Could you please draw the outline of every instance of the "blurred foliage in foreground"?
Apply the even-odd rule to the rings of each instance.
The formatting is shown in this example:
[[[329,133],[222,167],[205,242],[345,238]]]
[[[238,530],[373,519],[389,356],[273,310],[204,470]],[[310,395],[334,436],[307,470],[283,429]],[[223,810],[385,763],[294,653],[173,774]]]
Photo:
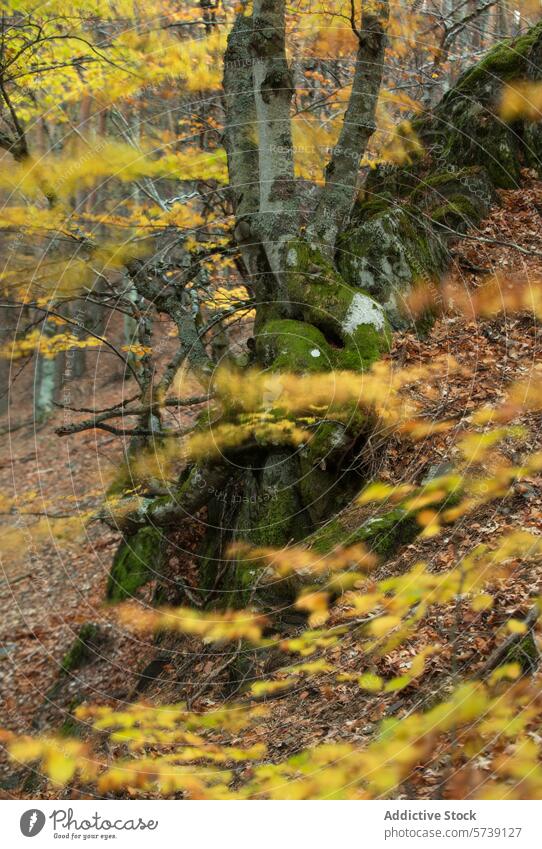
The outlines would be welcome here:
[[[297,577],[299,589],[296,606],[308,614],[307,627],[289,640],[274,631],[273,616],[254,609],[221,612],[179,608],[148,609],[132,604],[119,607],[120,620],[128,627],[144,633],[171,631],[198,636],[205,643],[249,645],[262,650],[279,647],[284,653],[284,666],[268,680],[256,681],[237,701],[202,713],[183,705],[130,704],[122,711],[108,705],[80,705],[75,715],[89,727],[88,739],[18,737],[7,731],[1,733],[12,759],[19,763],[35,762],[55,786],[91,786],[101,793],[185,794],[192,799],[274,798],[308,799],[391,797],[401,793],[417,771],[438,759],[448,758],[451,777],[446,792],[456,798],[542,798],[541,738],[542,698],[537,682],[510,655],[474,680],[451,675],[428,707],[399,718],[386,718],[365,748],[349,742],[322,744],[280,762],[271,762],[264,743],[241,744],[268,715],[273,697],[324,676],[329,693],[347,680],[368,694],[399,692],[422,681],[432,660],[446,649],[444,642],[425,645],[411,658],[405,673],[387,680],[375,671],[378,660],[399,646],[411,643],[426,617],[460,601],[480,615],[494,606],[496,586],[508,577],[518,557],[525,567],[541,559],[542,537],[519,529],[497,536],[490,545],[478,545],[446,571],[435,571],[420,561],[404,573],[376,578],[377,557],[358,543],[323,554],[309,547],[259,548],[237,543],[231,551],[262,583]],[[455,470],[419,486],[372,483],[359,496],[360,503],[391,503],[411,515],[428,538],[492,500],[508,497],[512,485],[542,470],[542,453],[527,453],[516,466],[497,451],[502,441],[522,439],[528,434],[528,418],[542,411],[542,387],[537,366],[527,381],[510,386],[502,404],[473,411],[457,445],[460,459]],[[518,284],[509,290],[489,285],[467,304],[479,313],[494,314],[505,308],[540,311],[540,290]],[[327,657],[347,634],[354,635],[363,670],[345,673]],[[316,406],[322,403],[331,375],[319,376],[321,395],[314,391],[314,378],[280,375],[284,392],[282,410],[287,409],[288,387],[296,386],[292,398],[301,398],[304,379]],[[531,618],[512,617],[500,637],[502,642],[527,638],[542,602],[533,590]],[[353,383],[359,391],[359,375],[334,374],[333,402],[351,404]],[[407,405],[410,416],[395,418],[395,425],[417,438],[417,412]],[[388,410],[398,410],[405,380],[389,387]],[[262,393],[254,384],[244,397],[244,409]],[[427,307],[428,293],[417,293],[420,310]],[[454,422],[435,422],[432,427],[452,427]],[[370,396],[372,377],[365,378]]]

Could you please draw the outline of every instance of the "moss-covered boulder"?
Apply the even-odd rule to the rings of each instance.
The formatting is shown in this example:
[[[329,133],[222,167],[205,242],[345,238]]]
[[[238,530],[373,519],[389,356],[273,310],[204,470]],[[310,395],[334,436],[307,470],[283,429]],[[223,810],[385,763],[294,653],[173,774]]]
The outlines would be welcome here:
[[[152,527],[144,527],[136,533],[125,538],[121,543],[115,555],[108,579],[106,594],[107,599],[112,602],[118,602],[133,597],[137,590],[159,574],[162,561],[164,540],[162,531]]]
[[[414,128],[426,151],[430,151],[433,160],[462,167],[466,165],[480,165],[486,168],[494,186],[505,188],[517,187],[520,183],[520,172],[522,164],[540,165],[539,157],[541,132],[540,125],[523,120],[508,123],[500,116],[500,105],[505,85],[522,81],[537,81],[542,79],[541,53],[542,49],[542,22],[521,36],[499,43],[476,65],[465,72],[432,112],[414,122]]]
[[[391,557],[401,545],[410,543],[419,533],[421,528],[413,514],[399,507],[379,516],[373,517],[356,526],[349,514],[340,514],[320,528],[308,538],[307,542],[317,551],[323,554],[328,553],[338,546],[348,546],[362,543],[375,553],[385,558]]]
[[[409,324],[401,305],[403,297],[416,282],[434,282],[440,279],[449,262],[449,256],[445,244],[432,225],[429,213],[420,206],[388,204],[379,209],[369,200],[357,204],[352,217],[352,225],[342,236],[338,244],[337,263],[340,271],[349,284],[366,292],[382,305],[393,328],[403,328]]]
[[[393,203],[385,192],[380,197],[375,194],[375,185],[371,182],[353,210],[351,225],[340,239],[337,260],[338,267],[348,283],[361,288],[382,304],[393,328],[403,329],[411,323],[407,312],[402,308],[403,299],[417,283],[438,284],[450,261],[448,245],[469,228],[478,225],[498,199],[488,172],[479,166],[460,169],[450,166],[441,171],[409,172],[409,180],[402,183],[403,197]]]

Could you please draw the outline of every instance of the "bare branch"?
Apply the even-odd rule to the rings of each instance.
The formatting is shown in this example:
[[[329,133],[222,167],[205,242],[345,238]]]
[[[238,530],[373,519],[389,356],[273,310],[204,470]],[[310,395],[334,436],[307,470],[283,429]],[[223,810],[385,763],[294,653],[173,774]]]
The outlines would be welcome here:
[[[122,429],[103,424],[113,418],[124,418],[132,416],[145,416],[152,412],[152,407],[148,405],[130,409],[121,408],[104,411],[89,419],[78,422],[60,426],[54,431],[57,435],[64,436],[90,429],[101,429],[119,435],[172,436],[180,436],[186,434],[190,429],[175,432],[152,430],[146,428]],[[170,407],[195,405],[206,402],[210,396],[203,395],[187,399],[168,399],[156,407]]]

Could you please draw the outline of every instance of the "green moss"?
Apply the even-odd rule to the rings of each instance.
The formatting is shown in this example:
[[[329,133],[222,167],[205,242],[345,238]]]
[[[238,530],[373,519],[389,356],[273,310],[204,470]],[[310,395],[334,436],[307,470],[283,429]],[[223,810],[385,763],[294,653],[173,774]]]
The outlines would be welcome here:
[[[441,224],[456,230],[458,226],[465,225],[469,226],[479,222],[479,217],[475,208],[468,198],[461,196],[454,196],[456,197],[438,207],[431,212],[431,217],[437,224]]]
[[[61,662],[61,668],[65,673],[79,668],[95,657],[94,645],[99,638],[99,630],[98,626],[92,623],[86,623],[81,628],[72,645]]]
[[[527,59],[531,50],[542,35],[542,23],[539,23],[524,34],[513,39],[501,42],[491,49],[484,58],[460,77],[450,94],[459,94],[468,92],[488,78],[494,86],[496,76],[503,81],[507,81],[523,76],[528,69]]]
[[[472,176],[476,172],[480,172],[480,168],[474,167],[472,168],[464,168],[456,170],[447,170],[435,174],[431,174],[421,179],[419,185],[409,194],[409,202],[414,203],[421,199],[428,189],[441,189],[449,185],[450,183],[455,184],[459,181],[463,180]]]
[[[84,724],[73,715],[74,711],[81,703],[81,699],[79,698],[72,699],[67,707],[67,713],[66,717],[58,730],[59,736],[64,737],[81,738],[83,733]]]
[[[408,200],[410,205],[420,205],[424,207],[436,201],[441,204],[444,198],[448,199],[455,194],[468,197],[473,204],[477,201],[483,203],[484,207],[496,199],[485,167],[474,164],[474,166],[441,171],[420,177],[419,183],[409,196]]]
[[[483,193],[474,188],[471,194],[468,185],[459,188],[460,193],[467,196],[477,211],[477,218],[485,217],[489,205],[495,200],[487,191],[484,175],[489,175],[490,188],[517,188],[521,181],[521,165],[527,164],[538,169],[542,158],[542,135],[538,124],[520,120],[510,127],[500,117],[499,106],[503,85],[516,80],[534,80],[541,77],[540,60],[542,41],[542,21],[522,35],[497,44],[475,65],[466,71],[433,109],[412,121],[411,128],[420,140],[419,160],[406,167],[383,166],[376,169],[367,179],[366,190],[375,194],[391,194],[395,197],[405,196],[405,187],[411,186],[408,200],[414,207],[426,205],[428,194],[430,206],[442,206],[442,200],[431,198],[427,188],[432,186],[448,196],[455,179],[478,181]],[[379,218],[378,205],[362,202],[356,206],[352,221],[354,225],[370,223]],[[471,167],[478,167],[483,174],[468,174]],[[381,297],[370,285],[364,284],[377,297]],[[447,216],[443,207],[436,215]],[[472,208],[466,216],[472,217]]]
[[[362,209],[365,202],[381,197],[385,200],[390,199],[395,205],[398,199],[406,197],[417,185],[419,181],[418,170],[418,163],[414,161],[398,167],[390,163],[382,163],[369,172],[363,189],[354,208],[351,218],[352,223],[355,224],[358,210]],[[398,125],[397,134],[407,140],[406,144],[410,148],[408,140],[412,138],[412,132],[413,122],[408,121]],[[417,160],[421,156],[422,150],[410,150],[411,159]]]
[[[137,590],[151,579],[159,569],[162,557],[163,535],[158,529],[150,527],[144,527],[135,534],[124,540],[120,545],[116,553],[109,575],[106,594],[108,601],[117,602],[132,597]]]
[[[245,510],[237,532],[238,537],[256,546],[267,546],[280,549],[290,540],[300,540],[308,531],[300,505],[296,488],[292,487],[278,493],[267,502],[258,504],[257,509]],[[261,576],[262,564],[243,557],[233,561],[229,573],[229,582],[226,588],[227,596],[227,606],[232,607],[232,600],[236,606],[246,604],[253,594],[252,589]],[[259,603],[265,605],[290,604],[296,597],[297,584],[294,579],[277,579],[268,583],[263,582],[258,591]],[[224,588],[220,593],[225,596]]]
[[[412,542],[419,533],[421,529],[414,516],[401,508],[397,508],[382,516],[369,520],[360,530],[359,541],[365,542],[371,550],[383,557],[390,557],[400,546]]]
[[[309,537],[307,541],[310,546],[320,553],[325,554],[329,553],[335,548],[349,543],[348,535],[348,531],[339,520],[336,518],[328,522]]]
[[[358,528],[348,528],[341,522],[340,518],[333,519],[313,534],[308,540],[309,544],[319,552],[324,554],[328,553],[337,546],[364,543],[371,550],[383,557],[388,558],[402,545],[410,542],[420,533],[420,528],[414,516],[401,508],[397,508],[381,516],[373,518],[365,522]]]
[[[515,663],[519,664],[524,674],[531,674],[538,668],[540,655],[537,644],[532,632],[528,632],[521,640],[509,650],[504,660],[504,664]]]
[[[456,86],[447,93],[432,115],[420,124],[419,131],[426,146],[439,150],[439,161],[461,166],[478,164],[486,169],[494,186],[501,188],[514,188],[520,184],[522,151],[524,146],[522,135],[502,121],[499,115],[498,105],[503,84],[514,79],[525,79],[530,70],[529,51],[542,35],[540,24],[524,36],[516,40],[499,44],[483,59],[461,77]]]
[[[342,351],[337,354],[336,359],[337,365],[340,369],[358,371],[368,367],[379,359],[382,354],[390,350],[391,334],[386,324],[384,331],[377,330],[372,324],[362,324],[353,332],[351,343]]]
[[[256,348],[259,361],[266,365],[272,365],[273,370],[303,373],[318,372],[328,370],[332,367],[332,352],[322,332],[309,323],[293,320],[283,320],[275,319],[266,323],[256,337]]]
[[[251,536],[256,545],[277,546],[283,544],[285,538],[291,529],[292,521],[299,509],[299,504],[292,487],[275,494],[260,512],[260,519],[257,527],[252,530]]]
[[[391,336],[388,324],[380,305],[364,290],[350,286],[316,247],[300,240],[290,242],[288,253],[288,291],[293,306],[300,314],[304,322],[319,329],[328,343],[328,356],[331,368],[362,370],[379,358],[384,351],[389,350]],[[362,310],[358,305],[363,297],[365,306]],[[352,317],[359,313],[359,323]],[[365,312],[367,321],[362,320]]]
[[[361,200],[356,203],[353,213],[353,218],[361,220],[367,220],[374,216],[388,211],[396,205],[391,193],[385,192]]]
[[[520,144],[516,134],[497,119],[488,123],[488,131],[484,136],[480,136],[478,144],[469,155],[473,158],[484,161],[492,182],[496,187],[506,189],[519,187],[521,180],[521,163]],[[461,150],[461,141],[457,147]]]
[[[533,79],[538,75],[539,53],[542,37],[542,24],[539,23],[523,36],[497,44],[476,66],[467,70],[431,113],[426,114],[415,122],[415,129],[426,150],[430,150],[434,161],[439,162],[439,167],[454,166],[461,168],[471,165],[478,165],[486,169],[493,186],[500,188],[514,188],[521,184],[521,163],[528,158],[529,140],[525,131],[530,125],[525,121],[520,121],[513,127],[506,124],[499,115],[499,104],[503,85],[515,80]]]
[[[321,456],[326,457],[325,461],[315,462],[310,443],[306,456],[302,451],[300,462],[301,475],[298,486],[303,504],[311,520],[312,527],[319,525],[329,514],[330,501],[333,500],[335,508],[347,499],[344,489],[348,492],[347,481],[341,481],[341,487],[338,492],[337,485],[336,464],[324,450]]]
[[[297,542],[304,538],[311,530],[310,520],[302,502],[298,484],[300,473],[298,455],[290,451],[276,448],[267,458],[264,466],[259,472],[249,476],[237,517],[234,538],[259,546],[268,546],[279,548],[291,541]],[[247,594],[257,578],[261,577],[261,562],[252,562],[242,557],[233,563],[232,579],[236,589],[236,602],[243,592]],[[257,597],[266,604],[272,601],[290,603],[295,596],[294,580],[282,580],[262,585]]]
[[[453,234],[447,233],[438,227],[443,224],[454,230],[478,224],[489,212],[493,204],[498,200],[486,168],[478,165],[453,171],[446,171],[429,176],[420,181],[420,185],[413,191],[409,199],[410,205],[419,207],[437,226],[437,230],[443,239],[453,240]]]

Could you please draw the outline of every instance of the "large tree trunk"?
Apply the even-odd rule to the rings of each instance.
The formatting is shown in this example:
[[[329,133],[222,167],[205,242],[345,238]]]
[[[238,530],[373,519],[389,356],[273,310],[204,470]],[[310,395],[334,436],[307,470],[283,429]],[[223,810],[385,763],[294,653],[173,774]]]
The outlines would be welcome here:
[[[539,79],[542,30],[540,25],[513,43],[499,45],[478,65],[463,76],[438,106],[414,125],[424,150],[412,156],[409,166],[377,168],[358,197],[358,166],[374,126],[374,114],[383,65],[387,7],[365,14],[356,33],[359,43],[354,83],[340,140],[326,168],[325,181],[307,232],[300,227],[290,131],[291,76],[285,57],[283,3],[258,0],[252,18],[239,15],[229,39],[224,76],[227,148],[231,191],[237,221],[236,234],[245,267],[247,285],[256,298],[255,357],[257,366],[272,371],[313,372],[367,369],[390,345],[390,327],[408,324],[400,305],[403,297],[419,279],[437,282],[448,264],[448,245],[468,228],[478,224],[496,200],[495,188],[518,183],[522,163],[539,166],[540,126],[520,121],[508,126],[497,114],[503,85],[514,79]],[[323,422],[315,427],[313,438],[302,448],[262,447],[200,463],[188,469],[174,497],[147,499],[122,513],[131,548],[149,525],[168,531],[194,516],[205,505],[208,510],[207,529],[200,553],[201,581],[213,603],[236,604],[250,593],[246,576],[235,562],[224,560],[227,545],[233,538],[277,547],[307,537],[321,542],[329,519],[348,503],[364,482],[359,456],[373,423],[357,414],[349,423]],[[402,517],[392,517],[398,541],[411,531]],[[334,544],[341,542],[341,534],[333,533]],[[222,575],[219,587],[212,576]]]

